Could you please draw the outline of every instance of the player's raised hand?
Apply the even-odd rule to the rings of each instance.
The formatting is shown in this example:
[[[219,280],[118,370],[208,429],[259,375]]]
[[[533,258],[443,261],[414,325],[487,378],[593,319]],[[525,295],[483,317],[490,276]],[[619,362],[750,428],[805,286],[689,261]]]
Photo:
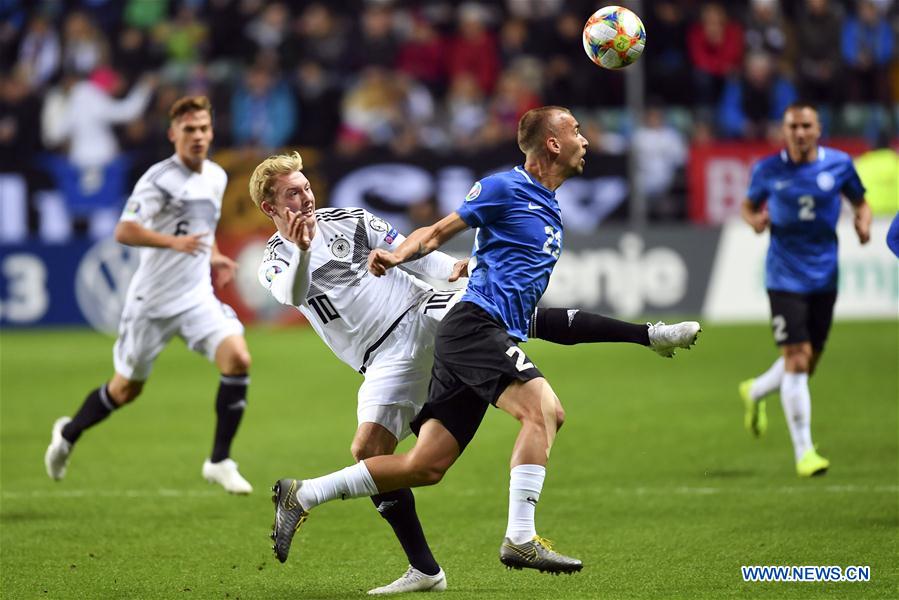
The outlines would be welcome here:
[[[209,232],[203,232],[194,234],[173,236],[170,248],[179,252],[196,255],[204,251],[209,247],[209,243],[203,241],[203,238],[207,236]]]
[[[368,268],[371,273],[377,277],[385,275],[387,270],[401,263],[401,261],[392,253],[382,249],[373,249],[369,255],[368,260]]]
[[[451,274],[448,280],[450,282],[454,282],[463,277],[469,277],[468,268],[469,258],[459,260],[453,265],[453,269]]]
[[[286,238],[303,251],[308,250],[315,235],[315,220],[314,215],[308,215],[301,212],[292,212],[286,206],[283,210],[282,217],[286,223]]]

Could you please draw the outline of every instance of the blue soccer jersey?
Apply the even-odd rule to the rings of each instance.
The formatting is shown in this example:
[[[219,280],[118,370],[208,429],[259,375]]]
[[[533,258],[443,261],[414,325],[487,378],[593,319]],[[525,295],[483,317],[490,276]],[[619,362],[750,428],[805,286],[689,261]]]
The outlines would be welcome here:
[[[470,269],[470,279],[467,290],[462,299],[478,305],[505,325],[509,335],[522,341],[527,339],[528,323],[536,305],[547,287],[553,268],[561,253],[563,232],[560,210],[555,194],[542,185],[520,166],[509,171],[489,176],[476,183],[457,212],[469,227],[477,229],[472,255],[474,267]]]
[[[766,259],[766,287],[770,290],[804,293],[834,291],[837,285],[837,245],[836,226],[841,210],[841,193],[854,203],[863,200],[865,191],[849,155],[836,149],[820,146],[816,161],[808,163],[793,163],[785,150],[761,160],[753,168],[747,197],[756,206],[767,200],[770,219],[771,240]]]

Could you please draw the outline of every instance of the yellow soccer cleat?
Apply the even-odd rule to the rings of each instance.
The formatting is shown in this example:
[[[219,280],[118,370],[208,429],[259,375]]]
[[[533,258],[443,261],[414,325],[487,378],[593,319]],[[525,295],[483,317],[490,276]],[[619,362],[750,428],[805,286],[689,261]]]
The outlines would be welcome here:
[[[756,401],[751,397],[750,391],[755,379],[749,379],[740,383],[738,387],[739,394],[743,402],[744,408],[744,428],[756,437],[760,437],[766,433],[768,424],[766,410],[766,401],[763,399]]]
[[[811,477],[825,474],[829,468],[830,464],[828,460],[817,453],[815,449],[809,449],[796,464],[797,473],[799,477]]]

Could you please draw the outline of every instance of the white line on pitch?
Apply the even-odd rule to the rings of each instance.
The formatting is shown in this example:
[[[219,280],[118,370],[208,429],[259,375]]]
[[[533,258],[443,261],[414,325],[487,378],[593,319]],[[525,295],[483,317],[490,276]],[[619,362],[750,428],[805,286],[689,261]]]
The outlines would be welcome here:
[[[222,496],[227,495],[221,490],[190,490],[164,489],[126,490],[94,490],[90,489],[60,490],[5,491],[0,492],[0,498],[7,500],[53,497],[60,498],[100,497],[125,498],[166,498],[203,497]]]

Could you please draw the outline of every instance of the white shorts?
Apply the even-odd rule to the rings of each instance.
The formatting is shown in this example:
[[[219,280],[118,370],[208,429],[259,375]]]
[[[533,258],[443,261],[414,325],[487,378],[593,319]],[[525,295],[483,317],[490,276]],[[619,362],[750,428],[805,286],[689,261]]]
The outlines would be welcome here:
[[[217,348],[224,339],[233,335],[242,335],[245,330],[231,307],[221,302],[215,296],[210,296],[201,303],[176,316],[163,318],[149,318],[140,314],[136,307],[129,303],[125,306],[119,326],[118,336],[113,349],[114,366],[117,373],[131,381],[145,381],[149,376],[155,359],[174,335],[182,337],[189,349],[205,356],[209,361],[214,362]]]
[[[430,293],[419,306],[409,311],[374,354],[365,372],[365,379],[358,392],[357,417],[359,424],[366,422],[377,423],[390,431],[399,442],[411,433],[409,424],[419,412],[426,401],[433,362],[434,342],[438,324],[453,305],[458,302],[465,290]]]

